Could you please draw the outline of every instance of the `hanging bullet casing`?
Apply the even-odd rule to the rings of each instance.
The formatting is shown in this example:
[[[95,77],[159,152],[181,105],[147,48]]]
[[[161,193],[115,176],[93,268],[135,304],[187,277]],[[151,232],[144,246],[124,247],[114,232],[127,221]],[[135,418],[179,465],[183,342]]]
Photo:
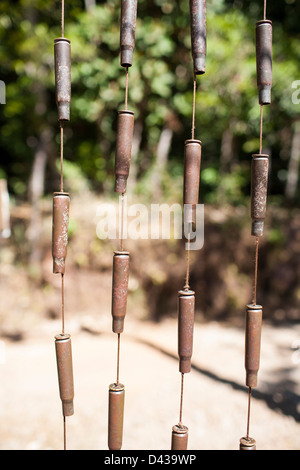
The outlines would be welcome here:
[[[132,144],[134,127],[134,113],[131,111],[123,110],[118,112],[118,120],[117,141],[116,145],[115,166],[115,192],[124,194],[126,191],[127,180],[129,175],[131,155]]]
[[[194,72],[197,74],[205,74],[206,48],[206,0],[190,0],[190,7],[191,29],[191,36],[192,54],[194,65]]]
[[[188,442],[188,428],[185,426],[174,425],[172,429],[172,431],[171,450],[187,450]]]
[[[67,255],[68,235],[69,213],[70,198],[68,193],[60,192],[55,192],[53,198],[53,215],[52,238],[53,273],[58,273],[65,274],[65,260]]]
[[[110,450],[120,450],[122,446],[123,430],[124,403],[125,397],[125,388],[123,384],[113,384],[109,385],[109,403],[108,426],[108,446]]]
[[[264,221],[266,214],[269,167],[269,156],[265,154],[255,154],[252,156],[251,175],[251,207],[252,229],[252,235],[258,237],[263,235],[264,225]]]
[[[178,292],[178,344],[179,366],[179,371],[182,373],[189,373],[191,369],[191,360],[193,349],[193,338],[194,322],[195,300],[195,293],[190,290],[183,290]]]
[[[258,305],[248,305],[246,312],[245,344],[245,358],[246,380],[246,385],[251,388],[257,386],[257,377],[259,369],[260,361],[261,332],[262,328],[262,321],[263,311],[262,306]]]
[[[133,54],[135,46],[136,16],[137,18],[137,0],[121,0],[121,11],[120,34],[121,58],[121,67],[131,67],[133,60]]]
[[[57,362],[57,366],[59,385],[60,397],[62,401],[63,413],[64,416],[70,416],[74,414],[74,408],[73,403],[74,395],[73,372],[72,360],[71,339],[70,335],[63,334],[55,336],[55,345]]]
[[[59,121],[70,121],[71,88],[71,44],[69,39],[63,38],[58,38],[54,40],[55,77],[56,99],[58,110]]]
[[[198,203],[199,197],[200,172],[201,160],[201,141],[193,139],[185,140],[184,165],[184,193],[183,198],[184,206],[184,219],[185,223],[196,223],[196,207]]]
[[[113,269],[112,292],[112,314],[113,320],[112,325],[112,329],[114,333],[122,333],[124,328],[124,320],[126,315],[127,305],[128,284],[129,272],[129,252],[119,252],[115,251],[113,259]]]
[[[240,441],[240,450],[256,450],[256,441],[252,438],[243,437]]]
[[[256,23],[256,55],[257,77],[257,83],[259,98],[259,103],[262,105],[267,105],[271,103],[272,74],[272,22],[269,20],[263,20]]]

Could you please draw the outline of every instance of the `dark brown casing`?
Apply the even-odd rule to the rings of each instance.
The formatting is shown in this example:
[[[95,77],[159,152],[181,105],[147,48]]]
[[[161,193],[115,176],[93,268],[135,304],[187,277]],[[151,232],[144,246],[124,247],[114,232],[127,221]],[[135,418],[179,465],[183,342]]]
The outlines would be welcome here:
[[[112,297],[112,316],[113,318],[112,329],[114,333],[122,333],[124,328],[124,320],[126,315],[127,305],[128,284],[129,274],[129,252],[114,252],[113,263]]]
[[[132,145],[134,126],[134,115],[133,111],[123,110],[118,112],[118,120],[117,141],[116,145],[115,166],[115,192],[123,194],[127,191],[126,190],[127,180],[129,175],[131,155]]]
[[[206,0],[190,0],[190,7],[191,29],[191,34],[192,54],[194,65],[194,70],[195,74],[205,74],[206,48]]]
[[[256,441],[252,438],[243,437],[240,441],[240,450],[256,450]]]
[[[179,371],[182,373],[189,373],[191,369],[191,360],[193,349],[193,337],[194,323],[195,301],[195,294],[192,290],[185,291],[183,290],[178,292],[178,344],[179,366]]]
[[[58,192],[54,193],[53,200],[53,214],[52,237],[52,245],[53,267],[53,272],[58,273],[65,274],[65,260],[67,255],[68,235],[69,213],[70,198],[68,193]]]
[[[245,345],[245,358],[246,380],[246,385],[251,388],[257,386],[257,377],[259,369],[260,361],[261,332],[262,328],[262,321],[263,311],[262,306],[258,305],[248,305],[246,311]]]
[[[185,426],[174,425],[172,429],[172,431],[171,450],[187,450],[188,442],[188,428]]]
[[[122,446],[123,432],[124,403],[125,397],[125,389],[124,385],[120,384],[111,384],[109,387],[109,404],[108,427],[108,446],[110,450],[120,450]]]
[[[74,414],[74,408],[73,404],[74,394],[73,373],[72,358],[71,339],[70,335],[61,334],[55,337],[55,346],[56,350],[57,366],[59,385],[60,397],[62,401],[63,413],[64,416],[70,416]]]
[[[266,214],[269,168],[269,156],[265,154],[255,154],[252,156],[251,175],[251,201],[252,235],[258,237],[263,235],[264,227],[264,221]]]
[[[55,72],[56,101],[57,101],[59,121],[70,121],[71,88],[71,47],[70,40],[63,38],[58,38],[54,40],[54,50]]]
[[[271,103],[272,75],[272,22],[269,20],[263,20],[256,23],[256,56],[257,78],[257,83],[259,98],[259,103],[262,105],[267,105]]]
[[[137,0],[121,0],[121,11],[120,34],[121,64],[122,67],[131,67],[133,60],[133,54],[135,46],[136,16],[137,18]]]
[[[185,141],[184,164],[184,193],[183,197],[184,207],[184,219],[185,223],[196,223],[196,207],[198,203],[199,197],[200,172],[201,162],[201,141],[193,139]]]

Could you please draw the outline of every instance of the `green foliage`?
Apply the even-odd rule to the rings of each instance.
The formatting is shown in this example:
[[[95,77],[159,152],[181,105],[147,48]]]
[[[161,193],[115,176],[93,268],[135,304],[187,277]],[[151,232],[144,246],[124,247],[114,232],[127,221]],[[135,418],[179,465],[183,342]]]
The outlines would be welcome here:
[[[257,102],[254,25],[261,15],[261,5],[257,2],[214,0],[207,5],[207,73],[197,79],[196,135],[203,143],[202,171],[202,199],[219,203],[225,197],[228,202],[236,203],[248,195],[249,175],[248,163],[251,153],[258,151],[259,135],[259,107]],[[6,104],[0,108],[0,125],[1,171],[7,175],[11,191],[20,196],[25,196],[34,155],[44,128],[50,129],[54,145],[48,149],[50,162],[56,159],[58,152],[58,128],[54,89],[53,40],[60,35],[60,2],[51,0],[19,1],[14,7],[6,0],[0,5],[0,58],[2,66],[2,79],[6,84]],[[125,73],[119,62],[119,0],[99,1],[94,9],[85,12],[83,2],[76,0],[66,5],[65,35],[72,40],[72,95],[71,124],[66,128],[65,147],[66,171],[74,171],[73,181],[86,179],[91,188],[101,191],[110,191],[113,186],[113,175],[117,110],[124,106]],[[135,112],[136,121],[143,129],[138,155],[138,183],[146,181],[156,159],[157,145],[164,125],[172,128],[173,136],[168,165],[162,180],[166,194],[171,186],[170,177],[180,176],[183,168],[183,142],[191,133],[193,72],[191,59],[189,3],[185,0],[139,0],[134,65],[129,71],[129,105]],[[274,161],[272,191],[276,194],[283,190],[280,175],[289,163],[281,158],[281,127],[290,126],[299,113],[299,108],[291,102],[291,82],[299,78],[300,40],[294,29],[294,24],[289,15],[294,9],[293,3],[286,9],[283,19],[278,14],[279,1],[273,1],[269,12],[274,14],[274,74],[273,103],[265,113],[265,146],[271,149]],[[223,135],[229,131],[232,137],[232,159],[223,166],[221,150]],[[49,162],[47,190],[52,190],[51,183],[53,176]],[[142,185],[138,184],[137,191],[141,191]]]

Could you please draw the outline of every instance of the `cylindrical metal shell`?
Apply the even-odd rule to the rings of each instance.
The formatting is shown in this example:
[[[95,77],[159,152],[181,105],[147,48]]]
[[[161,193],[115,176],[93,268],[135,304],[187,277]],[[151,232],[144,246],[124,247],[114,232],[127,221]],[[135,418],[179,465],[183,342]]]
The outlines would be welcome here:
[[[108,446],[110,450],[120,450],[122,446],[123,430],[124,403],[125,395],[125,389],[124,385],[120,384],[111,384],[109,387],[109,405],[108,428]]]
[[[184,207],[184,219],[185,223],[196,223],[196,207],[198,203],[199,197],[200,172],[201,160],[201,141],[192,139],[185,141],[184,164],[184,193],[183,197]]]
[[[190,0],[191,33],[192,54],[193,58],[194,66],[194,72],[197,74],[205,74],[206,48],[206,0]]]
[[[178,292],[178,344],[179,366],[179,371],[182,373],[189,373],[191,369],[191,360],[193,349],[193,338],[194,322],[195,300],[195,294],[192,290],[185,291],[183,290]]]
[[[246,380],[246,385],[251,388],[257,386],[257,378],[260,362],[260,353],[261,339],[262,321],[263,311],[262,306],[258,305],[248,305],[246,312],[245,344],[245,358]]]
[[[126,315],[127,303],[128,286],[129,272],[129,252],[114,252],[113,263],[112,297],[112,314],[113,320],[112,325],[112,329],[114,333],[122,333],[124,328],[124,320]]]
[[[69,335],[62,334],[55,337],[55,346],[56,350],[57,366],[59,385],[60,397],[62,401],[63,413],[64,416],[70,416],[74,414],[74,408],[73,404],[74,394],[73,373],[72,358],[71,339]]]
[[[269,165],[269,156],[265,154],[254,154],[252,159],[251,172],[251,207],[252,229],[252,236],[263,236],[264,225],[264,221],[266,214],[267,200]]]
[[[259,98],[259,103],[262,105],[266,105],[271,103],[272,74],[272,22],[269,20],[263,20],[256,23],[256,53],[257,75],[257,82]]]
[[[71,47],[70,40],[63,38],[58,38],[54,40],[55,77],[56,95],[56,103],[57,101],[59,120],[62,121],[70,121],[71,88]]]
[[[171,450],[187,450],[188,442],[188,428],[185,426],[174,425],[172,429],[172,431]]]
[[[52,238],[53,273],[59,273],[64,274],[65,270],[65,260],[67,255],[68,235],[69,212],[70,198],[68,193],[58,192],[54,193],[53,200],[53,215]]]
[[[137,0],[121,0],[121,12],[120,35],[121,59],[121,67],[131,67],[133,60],[133,53],[135,46],[136,16],[137,18]]]
[[[240,450],[256,450],[256,441],[252,438],[250,438],[244,437],[240,439]]]
[[[133,136],[134,126],[134,113],[131,111],[123,110],[118,112],[118,125],[115,162],[115,192],[124,194],[126,191],[126,186],[130,168],[131,153]]]

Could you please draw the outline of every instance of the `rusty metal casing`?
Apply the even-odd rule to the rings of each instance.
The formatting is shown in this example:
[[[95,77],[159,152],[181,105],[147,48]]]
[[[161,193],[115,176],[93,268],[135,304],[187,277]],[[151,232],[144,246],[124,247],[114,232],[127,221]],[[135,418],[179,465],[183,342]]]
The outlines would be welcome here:
[[[184,219],[185,223],[196,223],[196,207],[198,203],[199,197],[200,172],[201,160],[201,141],[193,139],[185,140],[184,163],[184,192],[183,196],[184,208]]]
[[[129,175],[131,155],[132,144],[134,127],[134,113],[131,111],[123,110],[118,112],[118,120],[117,141],[116,145],[115,166],[115,192],[124,194],[126,191],[127,180]]]
[[[137,0],[121,0],[121,11],[120,34],[121,63],[121,67],[131,67],[133,60],[133,54],[135,46],[136,16],[137,18]]]
[[[112,292],[112,316],[113,320],[112,325],[112,329],[114,333],[122,333],[124,328],[124,320],[126,315],[127,305],[128,284],[129,274],[129,252],[119,252],[115,251],[113,259],[113,269]]]
[[[71,88],[71,44],[69,39],[63,38],[58,38],[54,40],[55,77],[56,99],[58,110],[59,121],[70,121]]]
[[[123,430],[124,407],[125,393],[125,389],[124,385],[120,384],[111,384],[109,387],[109,403],[108,426],[108,446],[110,450],[120,450],[122,446]]]
[[[190,290],[186,291],[183,290],[178,292],[178,344],[179,366],[179,371],[182,373],[189,373],[191,369],[191,360],[193,349],[193,338],[194,322],[195,300],[195,292]]]
[[[240,450],[256,450],[256,443],[255,439],[251,438],[244,437],[240,439]]]
[[[172,429],[172,431],[171,450],[187,450],[188,442],[188,428],[185,426],[174,425]]]
[[[265,154],[255,154],[252,156],[251,175],[251,201],[252,235],[258,237],[263,235],[264,227],[264,221],[266,214],[267,197],[268,187],[269,161],[269,156]]]
[[[256,23],[256,56],[257,78],[257,83],[259,98],[259,103],[262,105],[267,105],[271,103],[272,75],[272,22],[269,20],[263,20]]]
[[[59,385],[60,397],[62,401],[63,413],[64,416],[70,416],[74,414],[74,408],[73,404],[74,394],[73,373],[72,358],[71,339],[70,335],[63,334],[55,336],[55,345],[57,362],[57,366]]]
[[[261,339],[262,321],[263,311],[262,306],[258,305],[248,305],[246,311],[245,345],[245,358],[246,380],[246,385],[251,388],[257,386],[257,378],[260,362],[260,353]]]
[[[190,0],[190,7],[191,29],[191,36],[192,54],[194,65],[194,70],[195,74],[205,74],[206,48],[206,0]]]
[[[60,192],[55,192],[53,198],[53,214],[52,237],[52,245],[53,267],[53,272],[58,273],[65,274],[65,260],[67,255],[68,235],[69,213],[70,198],[68,193]]]

